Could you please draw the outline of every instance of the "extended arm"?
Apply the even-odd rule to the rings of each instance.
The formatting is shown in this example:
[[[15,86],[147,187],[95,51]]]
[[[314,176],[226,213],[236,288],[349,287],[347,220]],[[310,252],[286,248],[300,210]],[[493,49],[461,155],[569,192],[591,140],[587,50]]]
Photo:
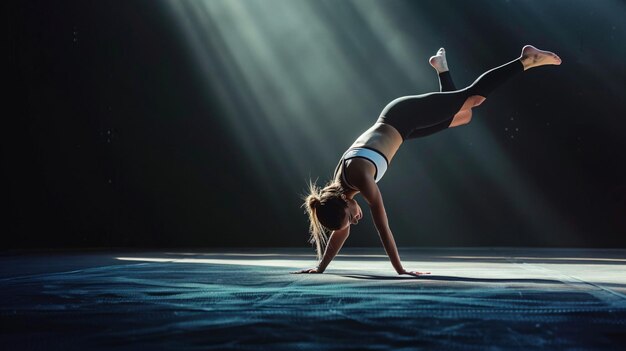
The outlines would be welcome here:
[[[350,226],[343,229],[333,231],[330,237],[327,245],[322,259],[317,267],[318,273],[323,273],[331,261],[335,257],[342,247],[344,243],[348,237],[350,232]]]
[[[343,229],[333,231],[329,239],[323,256],[320,262],[317,267],[313,268],[300,270],[292,273],[323,273],[329,264],[332,260],[337,254],[340,250],[349,235],[350,231],[350,226]]]
[[[402,265],[392,232],[389,226],[387,216],[380,191],[374,180],[366,172],[362,172],[363,176],[355,183],[358,187],[370,207],[373,220],[379,234],[383,246],[390,260],[392,265],[398,274],[405,274],[417,276],[430,273],[425,273],[405,270]]]
[[[392,232],[389,226],[387,217],[382,198],[382,196],[378,187],[372,179],[367,179],[365,183],[360,186],[361,193],[370,207],[373,220],[380,237],[383,246],[395,270],[400,274],[406,273],[402,265]]]

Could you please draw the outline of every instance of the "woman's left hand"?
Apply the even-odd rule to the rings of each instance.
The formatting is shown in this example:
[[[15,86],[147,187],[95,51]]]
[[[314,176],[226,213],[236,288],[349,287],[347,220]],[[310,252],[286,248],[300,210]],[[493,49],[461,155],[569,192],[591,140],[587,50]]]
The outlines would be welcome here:
[[[430,272],[425,272],[411,271],[407,271],[405,270],[401,272],[398,274],[403,275],[404,274],[413,276],[417,277],[421,275],[430,274]]]
[[[315,268],[305,269],[297,271],[291,272],[289,273],[294,274],[317,274],[321,273],[317,267]]]

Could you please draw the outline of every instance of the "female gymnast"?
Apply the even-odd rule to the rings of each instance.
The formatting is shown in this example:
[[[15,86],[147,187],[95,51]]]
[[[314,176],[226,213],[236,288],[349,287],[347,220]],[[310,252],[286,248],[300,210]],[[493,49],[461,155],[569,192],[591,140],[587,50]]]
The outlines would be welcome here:
[[[466,88],[456,90],[448,70],[444,47],[428,60],[438,73],[440,92],[399,97],[385,106],[375,124],[360,135],[342,156],[331,180],[322,188],[310,181],[309,186],[310,193],[304,197],[304,205],[309,218],[310,243],[315,245],[319,263],[317,267],[291,273],[322,273],[342,247],[350,232],[350,225],[357,224],[364,214],[353,196],[360,193],[369,206],[375,226],[392,265],[398,274],[417,276],[428,273],[404,270],[388,221],[380,191],[376,183],[382,178],[395,154],[403,142],[409,139],[426,136],[442,130],[467,124],[471,121],[473,107],[479,106],[493,90],[520,72],[543,65],[561,65],[561,59],[554,53],[528,45],[522,48],[521,55],[514,60],[485,72]],[[330,239],[326,236],[331,231]]]

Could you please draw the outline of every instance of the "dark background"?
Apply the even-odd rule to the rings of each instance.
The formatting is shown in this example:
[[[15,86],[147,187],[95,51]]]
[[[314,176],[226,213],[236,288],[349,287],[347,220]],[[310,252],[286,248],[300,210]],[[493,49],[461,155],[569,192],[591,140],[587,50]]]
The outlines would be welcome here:
[[[147,1],[10,1],[4,16],[8,50],[6,109],[2,119],[2,153],[4,214],[2,246],[6,248],[147,247],[307,246],[307,223],[298,198],[309,176],[326,175],[359,132],[351,129],[336,143],[330,163],[303,152],[302,160],[312,159],[309,173],[277,174],[272,185],[262,182],[223,122],[227,118],[246,118],[225,113],[197,69],[175,20],[159,2]],[[427,50],[416,53],[415,64],[424,67],[426,58],[445,44],[458,86],[469,83],[485,69],[515,57],[524,43],[558,52],[565,63],[557,69],[538,69],[511,83],[480,108],[471,124],[404,146],[380,185],[398,245],[405,246],[513,246],[626,247],[626,77],[625,4],[617,1],[510,1],[410,1],[407,7],[431,19],[429,32],[411,32],[412,21],[400,24],[417,42],[428,41]],[[490,131],[500,153],[517,168],[512,171],[477,152],[486,168],[476,169],[459,156],[459,150],[482,144],[478,129]],[[425,149],[437,151],[427,168],[446,191],[413,190],[408,165],[421,157]],[[360,246],[380,245],[368,217],[355,228],[347,245]],[[437,89],[435,78],[425,87],[397,86],[397,90],[383,92],[373,106],[381,107],[396,96]],[[509,193],[493,185],[493,178],[505,185],[511,171],[533,187],[531,195],[513,181]],[[369,60],[355,57],[366,85]],[[449,163],[457,164],[461,178],[448,178]],[[523,18],[527,8],[534,8],[542,18]],[[524,194],[529,203],[516,207],[517,195]],[[314,154],[316,145],[299,145]],[[446,167],[436,161],[446,152]],[[511,139],[514,127],[524,132]],[[371,123],[379,110],[366,117]],[[269,148],[258,155],[262,162]],[[362,103],[358,95],[350,104]]]

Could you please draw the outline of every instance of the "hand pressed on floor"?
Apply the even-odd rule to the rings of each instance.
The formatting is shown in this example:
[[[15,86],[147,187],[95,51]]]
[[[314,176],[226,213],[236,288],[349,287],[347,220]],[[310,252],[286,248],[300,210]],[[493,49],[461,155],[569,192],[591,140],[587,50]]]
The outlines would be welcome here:
[[[404,274],[413,276],[417,277],[421,275],[431,274],[429,273],[431,272],[426,272],[410,271],[406,271],[406,270],[398,274],[402,275]]]
[[[291,272],[289,273],[294,274],[303,274],[305,273],[318,274],[322,272],[319,272],[317,268],[308,268],[310,269],[305,269],[297,271]]]

